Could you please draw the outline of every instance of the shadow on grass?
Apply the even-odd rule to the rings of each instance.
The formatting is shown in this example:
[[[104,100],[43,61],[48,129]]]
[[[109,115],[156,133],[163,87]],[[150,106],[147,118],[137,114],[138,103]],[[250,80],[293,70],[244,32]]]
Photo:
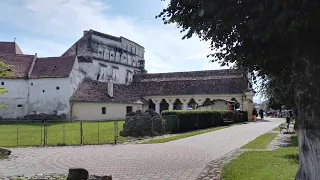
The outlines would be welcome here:
[[[286,155],[282,157],[289,160],[293,163],[298,164],[299,164],[299,155],[297,154],[292,154],[290,155]]]
[[[291,138],[291,142],[289,146],[290,147],[298,147],[298,140],[296,135],[292,135]]]

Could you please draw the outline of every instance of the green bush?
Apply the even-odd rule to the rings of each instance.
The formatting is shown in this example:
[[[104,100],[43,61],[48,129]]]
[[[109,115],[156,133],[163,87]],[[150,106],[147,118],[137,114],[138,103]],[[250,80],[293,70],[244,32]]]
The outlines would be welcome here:
[[[243,122],[248,120],[246,111],[224,111],[202,110],[166,110],[161,113],[162,117],[167,121],[167,131],[172,133],[190,131],[194,130],[226,125],[223,119],[227,119],[234,122]]]

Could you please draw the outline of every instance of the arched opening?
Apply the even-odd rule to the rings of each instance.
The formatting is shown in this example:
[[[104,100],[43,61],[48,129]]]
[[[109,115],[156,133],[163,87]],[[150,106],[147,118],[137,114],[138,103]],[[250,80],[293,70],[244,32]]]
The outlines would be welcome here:
[[[197,109],[198,104],[196,102],[194,99],[195,98],[191,98],[188,104],[188,110],[193,110]]]
[[[149,105],[149,109],[151,109],[155,110],[155,105],[151,99],[148,100]]]
[[[165,99],[162,99],[160,103],[160,112],[165,111],[163,110],[168,110],[169,109],[169,105],[166,101]]]
[[[212,101],[208,98],[207,97],[203,103],[203,106],[212,105]]]
[[[173,105],[173,110],[182,110],[182,104],[180,100],[178,99],[176,99]]]

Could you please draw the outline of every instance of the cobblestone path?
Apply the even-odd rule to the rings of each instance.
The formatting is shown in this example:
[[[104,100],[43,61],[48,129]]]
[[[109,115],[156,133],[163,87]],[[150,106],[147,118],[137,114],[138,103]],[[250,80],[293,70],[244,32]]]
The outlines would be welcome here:
[[[282,120],[278,119],[268,119],[260,122],[233,126],[229,128],[161,144],[137,144],[92,146],[66,147],[27,148],[20,148],[12,149],[12,155],[10,159],[0,161],[0,176],[9,176],[22,174],[29,176],[41,173],[67,173],[69,167],[79,167],[86,168],[90,173],[98,175],[112,175],[114,179],[196,179],[207,163],[224,155],[240,147],[281,124]]]

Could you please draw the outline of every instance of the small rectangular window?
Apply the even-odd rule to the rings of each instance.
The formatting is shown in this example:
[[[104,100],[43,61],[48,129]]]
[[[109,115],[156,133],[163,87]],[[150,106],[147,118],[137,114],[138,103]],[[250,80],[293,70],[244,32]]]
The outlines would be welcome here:
[[[106,114],[106,107],[102,107],[102,114]]]
[[[131,106],[127,106],[126,109],[126,113],[132,112],[133,111],[133,107]]]
[[[22,104],[18,104],[18,107],[23,107],[23,105]]]
[[[1,85],[4,85],[4,82],[1,82]]]

